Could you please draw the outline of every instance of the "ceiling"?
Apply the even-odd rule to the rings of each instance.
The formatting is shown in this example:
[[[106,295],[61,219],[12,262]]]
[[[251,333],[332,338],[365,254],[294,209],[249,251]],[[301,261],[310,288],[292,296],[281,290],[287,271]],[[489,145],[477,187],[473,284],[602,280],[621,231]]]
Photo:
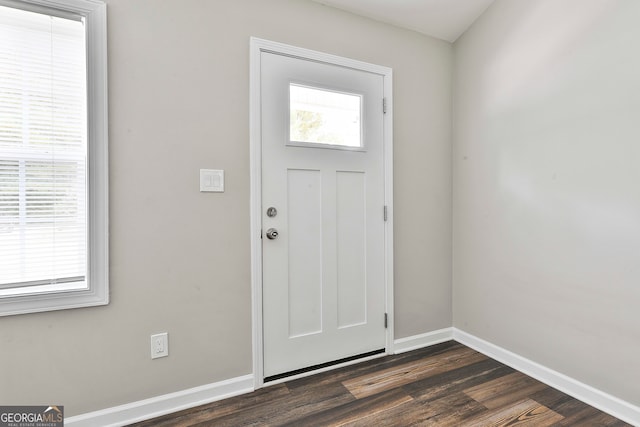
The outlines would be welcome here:
[[[495,0],[313,0],[317,2],[376,20],[419,32],[434,37],[451,42],[453,42],[468,29],[479,16],[492,4]]]

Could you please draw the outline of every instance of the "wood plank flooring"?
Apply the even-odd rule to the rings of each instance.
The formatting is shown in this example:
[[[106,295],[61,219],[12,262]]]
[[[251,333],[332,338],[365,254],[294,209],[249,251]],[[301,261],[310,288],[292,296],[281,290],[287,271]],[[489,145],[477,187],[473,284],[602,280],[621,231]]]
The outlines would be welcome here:
[[[451,426],[459,427],[512,426],[553,427],[570,426],[629,426],[623,422],[456,342],[452,341],[406,353],[377,359],[296,380],[265,387],[254,392],[190,409],[136,424],[135,427],[276,426]]]

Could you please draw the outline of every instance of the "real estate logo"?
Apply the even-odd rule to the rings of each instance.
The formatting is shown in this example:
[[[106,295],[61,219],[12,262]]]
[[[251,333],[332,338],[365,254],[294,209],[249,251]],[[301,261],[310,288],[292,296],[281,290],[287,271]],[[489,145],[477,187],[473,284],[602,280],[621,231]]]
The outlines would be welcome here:
[[[0,406],[0,427],[64,427],[64,407],[60,405],[50,406]]]

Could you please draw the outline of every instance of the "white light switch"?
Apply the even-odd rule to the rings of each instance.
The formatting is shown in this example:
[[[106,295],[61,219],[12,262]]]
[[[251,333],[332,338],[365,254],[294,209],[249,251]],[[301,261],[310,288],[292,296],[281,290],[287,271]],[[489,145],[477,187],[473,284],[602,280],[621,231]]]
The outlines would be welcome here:
[[[200,169],[200,192],[224,192],[224,170]]]

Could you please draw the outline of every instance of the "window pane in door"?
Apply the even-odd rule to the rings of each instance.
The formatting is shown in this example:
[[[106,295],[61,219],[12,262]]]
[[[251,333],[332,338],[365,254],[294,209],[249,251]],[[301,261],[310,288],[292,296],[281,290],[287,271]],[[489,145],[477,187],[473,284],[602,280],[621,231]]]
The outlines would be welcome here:
[[[331,146],[361,148],[362,144],[362,114],[361,110],[362,95],[345,93],[294,84],[290,84],[290,140],[293,144],[300,143],[321,144]]]

